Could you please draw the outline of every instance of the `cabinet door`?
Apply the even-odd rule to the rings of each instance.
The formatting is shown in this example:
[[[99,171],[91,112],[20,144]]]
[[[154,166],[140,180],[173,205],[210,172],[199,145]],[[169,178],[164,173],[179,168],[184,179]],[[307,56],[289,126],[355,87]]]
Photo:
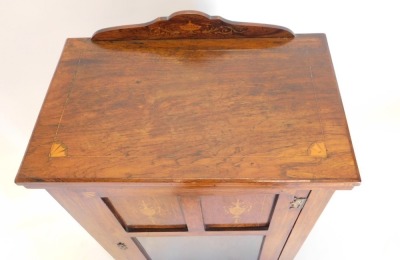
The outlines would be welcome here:
[[[229,192],[223,191],[184,191],[176,193],[166,192],[134,191],[127,189],[108,189],[96,190],[91,191],[75,191],[67,190],[50,192],[110,253],[117,259],[188,259],[188,255],[193,259],[278,259],[289,234],[302,208],[292,203],[296,197],[307,198],[309,191],[278,192],[268,191]]]

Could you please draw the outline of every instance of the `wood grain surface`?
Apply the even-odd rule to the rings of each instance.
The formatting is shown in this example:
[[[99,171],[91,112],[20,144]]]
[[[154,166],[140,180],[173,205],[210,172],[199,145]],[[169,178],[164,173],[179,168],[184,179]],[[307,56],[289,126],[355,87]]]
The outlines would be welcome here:
[[[90,38],[68,39],[45,101],[16,181],[21,184],[40,182],[101,182],[238,183],[311,183],[346,183],[356,186],[360,180],[325,36],[321,34],[298,35],[289,42],[265,38],[208,40],[210,39],[111,41],[92,42]]]

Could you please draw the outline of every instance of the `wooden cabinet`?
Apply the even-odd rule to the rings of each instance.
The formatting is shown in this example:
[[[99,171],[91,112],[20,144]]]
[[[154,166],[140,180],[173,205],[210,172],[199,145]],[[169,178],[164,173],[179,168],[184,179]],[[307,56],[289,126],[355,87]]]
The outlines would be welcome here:
[[[233,250],[235,257],[245,258],[278,259],[295,222],[299,217],[305,199],[309,198],[310,191],[280,190],[262,187],[197,187],[193,185],[179,188],[172,188],[152,187],[148,185],[139,189],[131,187],[107,187],[47,189],[51,195],[57,200],[111,253],[116,259],[139,259],[155,255],[163,255],[162,259],[184,259],[185,254],[196,254],[197,259],[207,259],[211,256],[229,260]],[[176,251],[166,248],[161,253],[159,244],[166,244],[170,236],[179,241],[179,237],[192,236],[191,244],[184,247],[174,246],[184,251],[180,258]],[[311,208],[307,222],[313,223],[325,204],[321,199],[329,198],[332,192],[319,192],[324,196],[316,198],[318,205]],[[206,238],[210,238],[216,248],[223,247],[222,251],[209,252]],[[248,244],[243,248],[237,247],[244,242],[237,242],[249,236]],[[208,251],[204,256],[198,254],[204,250]],[[140,242],[147,241],[147,247]],[[181,242],[189,243],[184,238]],[[296,199],[304,201],[296,203]]]
[[[284,27],[233,22],[195,12],[179,12],[168,18],[161,18],[146,24],[105,29],[97,32],[93,37],[68,39],[45,100],[16,180],[17,184],[30,188],[45,188],[115,259],[293,259],[334,191],[353,188],[360,180],[325,36],[321,34],[294,34]]]

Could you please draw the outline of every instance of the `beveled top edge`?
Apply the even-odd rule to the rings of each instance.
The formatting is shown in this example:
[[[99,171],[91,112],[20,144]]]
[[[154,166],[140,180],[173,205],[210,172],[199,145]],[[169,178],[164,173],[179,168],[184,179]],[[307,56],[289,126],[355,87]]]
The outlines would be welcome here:
[[[182,189],[205,188],[233,188],[237,187],[248,188],[264,188],[287,189],[325,189],[346,190],[350,190],[362,183],[360,179],[337,180],[315,181],[300,180],[286,181],[273,181],[269,180],[264,182],[229,182],[225,181],[215,182],[211,181],[207,182],[203,182],[198,180],[190,180],[178,182],[164,180],[159,182],[152,180],[133,182],[123,182],[116,180],[106,180],[88,181],[80,180],[68,181],[64,180],[44,181],[32,180],[28,178],[18,177],[14,180],[16,184],[27,188],[38,189],[46,188],[47,189],[64,187],[65,188],[82,188],[86,187],[97,188],[125,187],[148,188],[154,187],[163,188],[178,188]]]

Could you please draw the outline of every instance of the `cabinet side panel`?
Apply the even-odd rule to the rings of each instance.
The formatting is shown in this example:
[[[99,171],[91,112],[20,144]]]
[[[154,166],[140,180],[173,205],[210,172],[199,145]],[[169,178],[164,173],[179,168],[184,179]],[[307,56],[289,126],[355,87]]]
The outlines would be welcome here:
[[[301,246],[304,242],[320,215],[329,201],[335,190],[312,190],[308,198],[306,203],[299,216],[292,231],[291,232],[283,250],[279,259],[284,260],[294,259]]]
[[[48,189],[47,191],[68,211],[70,215],[74,217],[79,223],[83,227],[116,259],[127,259],[144,260],[146,259],[131,239],[125,233],[125,232],[116,219],[108,209],[105,204],[95,192],[77,192],[66,189]]]

